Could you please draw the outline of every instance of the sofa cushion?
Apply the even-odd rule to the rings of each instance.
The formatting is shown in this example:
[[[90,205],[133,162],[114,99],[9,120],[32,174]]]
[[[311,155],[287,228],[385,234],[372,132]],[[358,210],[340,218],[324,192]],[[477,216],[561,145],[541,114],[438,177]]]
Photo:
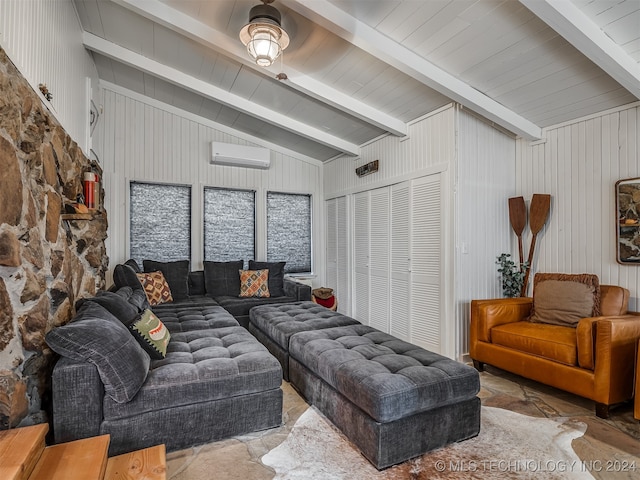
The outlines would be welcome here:
[[[253,260],[249,260],[248,270],[256,270],[269,269],[269,274],[268,283],[270,295],[274,297],[279,296],[285,296],[284,287],[284,269],[287,262],[260,262]]]
[[[185,305],[184,301],[177,304],[175,303],[165,304],[152,307],[153,311],[164,324],[172,335],[175,333],[198,330],[206,330],[230,327],[239,325],[232,315],[223,308],[210,299],[214,304],[210,305],[202,304]]]
[[[150,272],[161,271],[171,291],[173,300],[179,301],[185,298],[189,295],[188,279],[190,269],[189,264],[189,260],[184,260],[168,262],[161,262],[149,260],[143,260],[144,272]]]
[[[534,279],[533,306],[529,321],[533,322],[576,327],[580,319],[588,317],[598,316],[600,312],[600,292],[598,276],[589,274],[559,274],[537,273]]]
[[[135,318],[139,313],[138,309],[135,306],[128,302],[126,298],[116,292],[104,291],[99,291],[95,297],[85,298],[78,300],[75,306],[77,312],[84,303],[89,301],[97,304],[103,307],[124,324],[128,326]],[[132,292],[134,291],[129,287],[123,287]],[[142,293],[140,290],[137,291]]]
[[[170,339],[170,334],[167,328],[157,316],[150,310],[146,310],[136,318],[129,327],[130,331],[143,348],[149,355],[151,359],[160,359],[165,358],[167,349]]]
[[[230,313],[235,317],[248,316],[251,309],[256,306],[261,305],[294,302],[297,300],[292,297],[265,297],[261,298],[257,297],[248,297],[244,298],[227,296],[215,297],[216,301]]]
[[[239,296],[244,298],[249,297],[267,298],[271,296],[269,291],[268,280],[269,270],[266,269],[262,270],[239,270],[240,282],[240,292]]]
[[[96,366],[108,397],[117,403],[128,402],[134,397],[147,378],[150,362],[150,358],[122,323],[104,308],[96,303],[88,301],[83,304],[72,321],[66,325],[52,329],[46,336],[47,344],[58,354],[76,360],[90,362]]]
[[[568,326],[564,326],[545,324],[534,324],[525,321],[504,324],[491,328],[492,343],[544,358],[567,365],[576,366],[578,362],[576,329]]]
[[[119,264],[114,267],[113,278],[114,284],[117,289],[124,287],[130,287],[135,290],[138,289],[144,289],[139,279],[136,274],[137,273],[130,265]]]
[[[350,325],[361,324],[357,320],[328,309],[312,302],[307,301],[278,305],[265,305],[252,308],[250,312],[250,320],[252,324],[265,334],[285,351],[289,351],[289,340],[292,335],[298,332]]]
[[[159,270],[154,272],[146,273],[140,273],[136,274],[143,286],[143,289],[151,306],[157,305],[173,301],[172,293],[168,284],[165,279],[163,274]]]
[[[204,270],[197,271],[193,271],[189,273],[189,296],[199,295],[205,295],[206,293],[205,279],[204,274]]]
[[[341,327],[296,333],[290,338],[290,356],[377,421],[383,423],[400,419],[419,413],[473,398],[480,390],[479,374],[474,368],[406,342],[368,326],[362,325],[350,325]]]
[[[267,390],[280,388],[282,380],[282,371],[279,363],[245,328],[236,325],[232,327],[189,331],[172,334],[165,359],[152,361],[148,377],[144,385],[132,401],[124,405],[115,403],[106,397],[104,404],[104,416],[107,420],[126,417],[167,409],[174,407],[262,392]]]
[[[239,260],[230,262],[220,262],[204,261],[204,266],[205,286],[207,294],[213,297],[224,296],[230,296],[237,297],[240,292],[240,282],[239,271],[243,269],[244,261]]]

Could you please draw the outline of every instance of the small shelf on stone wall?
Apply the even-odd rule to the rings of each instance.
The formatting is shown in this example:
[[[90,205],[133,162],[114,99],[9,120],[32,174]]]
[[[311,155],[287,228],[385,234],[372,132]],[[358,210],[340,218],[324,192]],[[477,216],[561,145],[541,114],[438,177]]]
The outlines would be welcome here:
[[[68,214],[64,213],[66,214],[61,214],[61,219],[64,220],[91,220],[97,216],[97,213],[80,213]]]

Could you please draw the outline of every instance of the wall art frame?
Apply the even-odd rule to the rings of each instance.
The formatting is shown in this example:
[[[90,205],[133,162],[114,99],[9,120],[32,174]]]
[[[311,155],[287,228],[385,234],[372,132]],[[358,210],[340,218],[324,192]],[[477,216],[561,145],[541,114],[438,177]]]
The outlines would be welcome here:
[[[618,263],[626,265],[640,265],[640,177],[622,179],[616,182],[615,186],[616,214],[616,259]]]

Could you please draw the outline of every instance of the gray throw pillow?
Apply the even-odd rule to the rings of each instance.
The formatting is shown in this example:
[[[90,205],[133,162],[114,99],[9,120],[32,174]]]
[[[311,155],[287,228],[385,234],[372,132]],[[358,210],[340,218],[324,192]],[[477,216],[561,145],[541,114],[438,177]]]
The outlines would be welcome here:
[[[130,287],[134,290],[143,290],[143,287],[134,270],[130,265],[119,264],[114,267],[113,278],[114,284],[117,289],[124,287]]]
[[[129,402],[135,396],[145,381],[149,370],[150,358],[133,336],[123,324],[103,307],[88,300],[80,308],[73,320],[68,324],[52,329],[46,336],[46,341],[53,351],[63,356],[80,361],[90,362],[96,366],[106,392],[117,403]]]
[[[204,266],[205,286],[207,295],[214,297],[225,296],[231,296],[238,297],[240,294],[240,280],[239,271],[243,269],[244,260],[227,262],[220,262],[204,261]]]
[[[185,260],[169,262],[160,262],[149,260],[143,260],[143,266],[145,274],[157,271],[161,271],[169,287],[173,301],[178,301],[186,299],[189,295],[188,279],[189,275],[189,260]]]
[[[249,270],[258,270],[267,269],[269,270],[268,279],[268,286],[271,297],[279,297],[285,295],[284,288],[284,269],[287,262],[262,262],[251,260],[249,260]]]
[[[125,297],[117,292],[103,291],[99,291],[95,297],[85,298],[81,299],[76,302],[76,311],[80,310],[80,309],[85,302],[93,302],[103,307],[124,324],[127,326],[132,322],[139,313],[137,308],[133,305],[129,303]],[[122,287],[130,292],[134,292],[130,287]]]

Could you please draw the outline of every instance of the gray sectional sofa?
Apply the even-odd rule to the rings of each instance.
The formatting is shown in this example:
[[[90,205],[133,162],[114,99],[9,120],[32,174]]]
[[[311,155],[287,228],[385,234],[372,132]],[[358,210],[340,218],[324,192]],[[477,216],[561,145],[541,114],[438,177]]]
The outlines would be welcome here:
[[[278,361],[244,328],[226,310],[203,296],[201,304],[192,297],[173,305],[164,305],[155,311],[171,334],[165,358],[153,361],[125,326],[146,306],[139,299],[141,291],[123,287],[114,292],[101,292],[97,297],[82,301],[72,322],[49,332],[46,342],[61,356],[53,370],[53,429],[56,443],[103,434],[111,434],[109,454],[114,455],[162,443],[171,451],[236,435],[276,427],[282,424],[282,372]]]
[[[76,316],[69,324],[50,330],[45,340],[61,356],[53,371],[53,428],[56,443],[103,434],[111,434],[110,456],[162,443],[170,451],[281,425],[283,393],[280,387],[283,376],[311,403],[323,412],[362,452],[378,470],[396,464],[433,449],[478,435],[480,424],[479,377],[476,369],[402,341],[310,301],[250,304],[248,331],[237,321],[245,317],[245,310],[233,310],[236,301],[265,299],[241,299],[228,295],[209,296],[217,289],[228,288],[237,265],[228,266],[229,279],[223,271],[214,286],[206,272],[184,272],[176,273],[174,264],[164,275],[176,293],[174,301],[152,306],[154,323],[148,332],[167,339],[164,357],[131,332],[149,312],[147,297],[140,286],[124,286],[78,302]],[[282,282],[281,291],[293,294],[274,297],[292,299],[308,292],[299,284]],[[126,281],[119,276],[131,276],[133,269],[127,266],[115,274],[117,284]]]

